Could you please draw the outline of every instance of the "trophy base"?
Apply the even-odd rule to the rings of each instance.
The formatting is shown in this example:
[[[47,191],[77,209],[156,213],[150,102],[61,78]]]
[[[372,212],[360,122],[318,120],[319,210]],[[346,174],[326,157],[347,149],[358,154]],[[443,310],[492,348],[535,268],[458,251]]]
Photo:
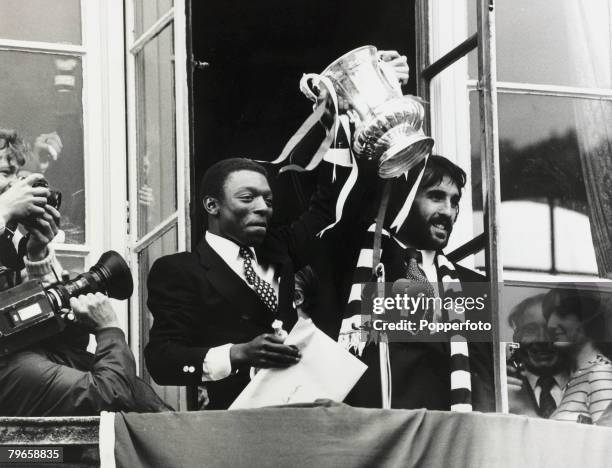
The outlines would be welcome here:
[[[434,143],[433,139],[421,133],[416,133],[398,138],[396,137],[387,150],[380,157],[379,162],[378,175],[383,179],[388,179],[398,177],[417,165],[430,153]]]

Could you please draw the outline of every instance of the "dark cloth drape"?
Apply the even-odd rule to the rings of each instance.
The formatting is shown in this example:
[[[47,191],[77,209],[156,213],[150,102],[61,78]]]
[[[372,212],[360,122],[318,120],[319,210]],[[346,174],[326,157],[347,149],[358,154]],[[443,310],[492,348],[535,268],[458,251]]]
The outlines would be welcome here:
[[[418,467],[422,468],[455,467],[610,467],[612,429],[509,415],[473,413],[456,413],[420,410],[386,410],[354,408],[342,404],[316,407],[283,407],[251,410],[150,414],[116,414],[114,422],[114,454],[117,467],[243,467]]]

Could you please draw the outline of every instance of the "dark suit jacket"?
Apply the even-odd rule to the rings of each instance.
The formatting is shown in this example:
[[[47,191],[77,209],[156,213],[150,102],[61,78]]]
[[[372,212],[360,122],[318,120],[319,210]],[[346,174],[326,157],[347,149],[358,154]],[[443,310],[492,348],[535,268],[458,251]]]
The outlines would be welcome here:
[[[66,331],[46,343],[0,358],[0,416],[77,416],[98,415],[102,411],[127,411],[152,412],[172,410],[155,393],[149,385],[137,378],[135,362],[122,331],[116,328],[106,328],[96,334],[97,346],[95,356],[85,350],[87,341],[76,344]]]
[[[308,262],[317,233],[332,222],[334,193],[343,185],[337,182],[333,187],[320,185],[312,199],[308,210],[289,226],[271,228],[262,245],[256,249],[258,261],[263,264],[273,265],[279,278],[279,295],[278,318],[271,313],[256,294],[203,239],[193,253],[186,252],[162,257],[153,264],[148,279],[148,306],[154,318],[145,352],[146,364],[151,375],[160,385],[201,385],[203,359],[209,349],[223,344],[248,342],[260,334],[272,332],[271,325],[275,318],[282,320],[286,330],[291,330],[298,317],[293,307],[294,273]],[[206,383],[210,401],[208,409],[223,409],[229,406],[249,381],[249,369],[238,369],[233,374],[222,380]]]
[[[389,344],[392,380],[392,408],[446,410],[450,410],[450,353],[449,344],[445,342],[417,342],[401,343],[395,342]],[[472,382],[472,397],[474,409],[482,411],[495,411],[494,399],[492,347],[490,343],[470,342],[469,347]],[[382,406],[380,379],[379,354],[378,347],[370,343],[364,350],[362,359],[369,367],[345,401],[353,406],[378,407]],[[385,266],[387,282],[392,282],[403,276],[406,269],[403,256],[398,247],[383,251],[382,261]],[[469,283],[483,283],[484,277],[466,268],[455,265],[458,277],[464,290],[464,294],[469,295]],[[475,320],[482,318],[471,315],[466,317]]]

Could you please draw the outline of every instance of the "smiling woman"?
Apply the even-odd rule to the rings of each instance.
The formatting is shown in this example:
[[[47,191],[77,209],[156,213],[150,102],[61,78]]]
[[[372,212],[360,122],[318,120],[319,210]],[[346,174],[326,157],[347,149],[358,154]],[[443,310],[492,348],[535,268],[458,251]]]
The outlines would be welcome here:
[[[564,391],[563,398],[555,412],[551,415],[551,419],[584,422],[596,422],[612,401],[612,362],[610,358],[610,343],[605,343],[605,319],[600,300],[594,293],[576,290],[562,289],[557,290],[553,289],[544,298],[544,312],[556,346],[568,350],[573,360],[573,373]]]

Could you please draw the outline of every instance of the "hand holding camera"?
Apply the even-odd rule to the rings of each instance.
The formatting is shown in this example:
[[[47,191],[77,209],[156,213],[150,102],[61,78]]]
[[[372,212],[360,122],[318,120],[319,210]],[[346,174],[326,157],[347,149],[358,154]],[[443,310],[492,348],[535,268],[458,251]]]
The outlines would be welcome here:
[[[29,260],[34,261],[42,261],[48,254],[47,246],[55,237],[59,230],[60,219],[61,215],[55,208],[49,205],[45,205],[44,210],[44,215],[30,219],[23,224],[29,234],[28,240],[26,246]]]
[[[5,224],[12,223],[21,222],[26,219],[32,219],[38,216],[43,216],[46,212],[44,208],[51,193],[46,182],[44,186],[36,186],[45,178],[40,174],[32,174],[25,178],[17,180],[11,184],[9,188],[0,196],[0,216]]]
[[[91,293],[70,298],[70,305],[75,315],[76,321],[89,328],[93,331],[111,327],[119,327],[118,320],[108,297],[100,292]]]

